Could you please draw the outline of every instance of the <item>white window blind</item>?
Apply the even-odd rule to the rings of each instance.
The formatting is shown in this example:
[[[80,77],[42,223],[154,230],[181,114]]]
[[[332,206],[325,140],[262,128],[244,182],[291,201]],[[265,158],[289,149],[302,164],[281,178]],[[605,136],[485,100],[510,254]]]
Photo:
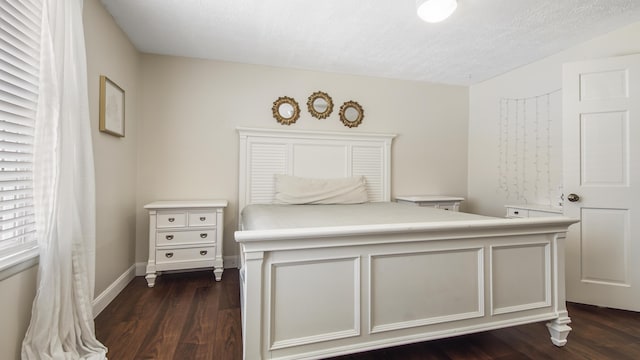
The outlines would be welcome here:
[[[0,270],[16,263],[29,254],[33,255],[36,247],[33,201],[33,178],[32,174],[33,152],[33,142],[35,115],[38,97],[39,54],[41,5],[39,0],[1,0],[0,5]]]

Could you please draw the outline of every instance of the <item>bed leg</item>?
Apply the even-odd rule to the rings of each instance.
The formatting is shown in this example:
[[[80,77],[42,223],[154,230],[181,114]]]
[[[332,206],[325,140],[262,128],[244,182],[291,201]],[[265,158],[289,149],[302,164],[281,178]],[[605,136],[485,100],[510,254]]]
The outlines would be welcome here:
[[[568,316],[562,316],[546,324],[547,327],[551,336],[551,340],[553,344],[559,347],[566,345],[567,341],[566,339],[569,333],[573,329],[568,325],[571,321]]]

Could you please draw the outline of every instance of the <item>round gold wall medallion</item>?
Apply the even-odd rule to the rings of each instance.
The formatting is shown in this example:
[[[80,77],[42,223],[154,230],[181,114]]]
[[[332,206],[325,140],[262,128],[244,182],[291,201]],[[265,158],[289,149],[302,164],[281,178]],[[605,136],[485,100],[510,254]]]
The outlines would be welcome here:
[[[340,119],[342,123],[346,126],[351,128],[356,127],[361,124],[364,117],[364,112],[361,106],[357,102],[353,101],[347,101],[341,106],[340,111]]]
[[[275,119],[280,123],[284,125],[290,125],[296,122],[300,115],[300,111],[298,103],[294,99],[290,97],[284,96],[285,97],[280,97],[273,103],[272,112]]]

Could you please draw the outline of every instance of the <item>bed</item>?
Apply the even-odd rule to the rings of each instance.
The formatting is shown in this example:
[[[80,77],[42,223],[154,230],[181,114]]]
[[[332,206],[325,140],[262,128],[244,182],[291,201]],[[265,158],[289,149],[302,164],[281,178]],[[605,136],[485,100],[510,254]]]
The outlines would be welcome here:
[[[395,135],[385,134],[317,132],[239,128],[239,230],[234,234],[241,253],[241,304],[244,359],[316,359],[536,322],[546,322],[553,345],[563,346],[570,330],[564,290],[564,240],[567,229],[575,220],[561,217],[514,219],[495,218],[406,205],[390,202],[391,145]],[[368,201],[364,203],[307,205],[275,204],[277,179],[282,174],[308,179],[364,178]]]

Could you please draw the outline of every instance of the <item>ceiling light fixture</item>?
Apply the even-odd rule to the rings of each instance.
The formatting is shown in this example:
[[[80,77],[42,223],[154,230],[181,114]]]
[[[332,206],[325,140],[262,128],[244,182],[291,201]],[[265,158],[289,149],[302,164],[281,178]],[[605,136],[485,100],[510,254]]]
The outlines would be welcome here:
[[[417,12],[418,16],[423,20],[427,22],[433,23],[442,21],[449,17],[457,8],[457,0],[416,0]]]

